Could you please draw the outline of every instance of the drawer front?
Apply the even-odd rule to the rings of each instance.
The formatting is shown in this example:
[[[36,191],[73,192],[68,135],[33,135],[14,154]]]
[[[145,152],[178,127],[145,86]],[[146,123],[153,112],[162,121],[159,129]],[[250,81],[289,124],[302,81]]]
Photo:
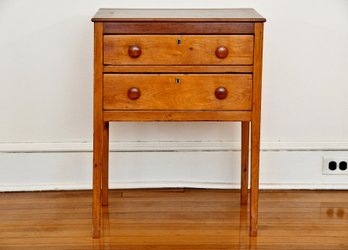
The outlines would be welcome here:
[[[251,110],[252,100],[252,74],[104,74],[104,97],[103,104],[104,110],[207,110]]]
[[[204,65],[253,65],[253,36],[251,35],[156,35],[104,35],[104,64],[109,65]]]

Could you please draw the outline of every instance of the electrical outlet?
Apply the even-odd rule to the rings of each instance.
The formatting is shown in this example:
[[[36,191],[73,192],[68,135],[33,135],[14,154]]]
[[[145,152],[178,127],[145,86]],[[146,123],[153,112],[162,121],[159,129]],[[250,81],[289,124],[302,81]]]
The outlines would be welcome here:
[[[348,157],[323,157],[322,173],[325,175],[348,175]]]

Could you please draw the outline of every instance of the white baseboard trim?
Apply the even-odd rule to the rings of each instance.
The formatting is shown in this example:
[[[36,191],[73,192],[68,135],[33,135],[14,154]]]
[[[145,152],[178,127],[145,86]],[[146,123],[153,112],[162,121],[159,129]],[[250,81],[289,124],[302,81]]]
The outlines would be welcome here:
[[[111,142],[110,159],[110,188],[167,188],[174,187],[232,189],[239,189],[240,171],[240,156],[239,141],[189,141],[141,142]],[[91,189],[92,177],[92,142],[73,142],[67,143],[53,142],[51,143],[0,143],[0,191],[72,190]],[[324,156],[337,157],[348,157],[348,143],[340,142],[333,143],[325,142],[263,142],[261,156],[260,189],[337,189],[348,190],[348,175],[322,175],[322,160]]]
[[[110,152],[183,152],[206,151],[240,151],[240,141],[119,141],[110,143]],[[92,152],[92,142],[50,142],[46,143],[36,142],[16,142],[12,143],[0,143],[0,153],[26,153],[59,152]],[[327,141],[280,142],[263,141],[261,144],[261,151],[348,151],[348,141],[329,142]]]
[[[213,189],[240,189],[240,183],[206,182],[193,182],[173,181],[169,182],[165,181],[144,182],[138,181],[140,182],[110,182],[110,189],[120,189],[165,188],[190,188]],[[63,183],[57,183],[53,184],[40,184],[8,186],[0,186],[0,192],[8,192],[31,191],[41,191],[76,190],[91,190],[91,183],[69,183],[71,184]],[[267,190],[296,190],[300,189],[309,190],[348,190],[348,184],[346,183],[333,184],[313,183],[281,183],[283,184],[275,183],[260,183],[260,189]]]

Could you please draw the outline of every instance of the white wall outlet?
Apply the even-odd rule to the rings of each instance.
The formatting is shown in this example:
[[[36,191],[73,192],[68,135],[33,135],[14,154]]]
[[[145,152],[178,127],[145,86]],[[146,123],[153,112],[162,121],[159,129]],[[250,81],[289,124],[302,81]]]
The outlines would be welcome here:
[[[325,175],[348,175],[348,167],[347,169],[348,161],[348,157],[323,157],[322,173]]]

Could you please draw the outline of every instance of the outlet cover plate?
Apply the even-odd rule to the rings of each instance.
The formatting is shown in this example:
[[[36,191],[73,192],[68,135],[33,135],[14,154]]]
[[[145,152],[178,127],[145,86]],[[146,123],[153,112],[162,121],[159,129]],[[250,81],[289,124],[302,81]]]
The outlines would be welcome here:
[[[344,161],[348,163],[348,157],[323,157],[322,166],[322,174],[325,175],[348,175],[348,169],[344,170],[340,170],[339,167],[339,163],[342,161]],[[334,161],[337,163],[337,167],[336,170],[330,170],[328,167],[330,161]]]

